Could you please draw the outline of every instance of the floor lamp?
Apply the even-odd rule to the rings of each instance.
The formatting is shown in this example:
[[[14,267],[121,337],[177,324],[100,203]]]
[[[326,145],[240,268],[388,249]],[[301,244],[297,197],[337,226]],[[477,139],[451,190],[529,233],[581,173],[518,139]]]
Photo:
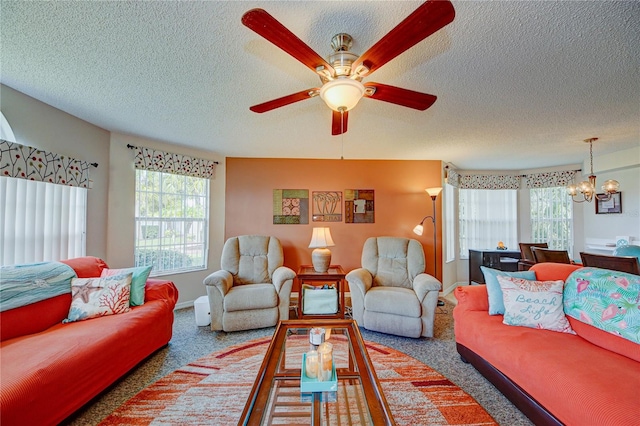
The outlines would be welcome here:
[[[436,245],[437,241],[436,224],[436,199],[442,190],[442,187],[437,187],[433,188],[428,188],[424,190],[428,193],[432,200],[433,210],[433,215],[429,215],[425,216],[422,220],[413,230],[414,233],[418,235],[422,235],[424,230],[423,224],[426,219],[431,219],[433,226],[433,232],[434,254],[434,275],[437,279],[437,249]]]

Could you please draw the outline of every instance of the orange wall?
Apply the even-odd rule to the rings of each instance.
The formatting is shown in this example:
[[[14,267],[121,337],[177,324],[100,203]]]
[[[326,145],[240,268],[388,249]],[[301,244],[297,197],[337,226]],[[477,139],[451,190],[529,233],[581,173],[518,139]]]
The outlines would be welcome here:
[[[360,266],[361,250],[366,239],[371,236],[390,236],[415,238],[423,244],[426,258],[426,273],[434,274],[433,230],[430,220],[425,223],[423,236],[416,236],[411,230],[424,216],[432,214],[432,202],[424,188],[441,186],[441,161],[333,160],[226,158],[226,172],[225,239],[233,236],[249,234],[273,235],[280,239],[284,247],[285,265],[296,271],[300,264],[311,264],[311,251],[308,247],[314,226],[329,226],[336,246],[330,248],[332,255],[332,264],[340,264],[347,272]],[[308,189],[310,198],[312,191],[343,191],[343,222],[312,222],[310,205],[309,224],[293,225],[273,225],[273,193],[273,189]],[[375,189],[375,224],[344,223],[344,189]],[[438,263],[441,261],[441,195],[437,198],[438,222]]]

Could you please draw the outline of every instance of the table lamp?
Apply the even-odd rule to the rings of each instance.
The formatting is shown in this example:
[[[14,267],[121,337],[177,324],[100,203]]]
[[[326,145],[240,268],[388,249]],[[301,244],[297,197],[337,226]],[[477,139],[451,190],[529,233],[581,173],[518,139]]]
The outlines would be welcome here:
[[[326,247],[335,246],[334,242],[331,237],[330,228],[326,227],[314,227],[311,241],[308,248],[314,248],[312,255],[312,263],[315,271],[318,272],[323,273],[328,271],[331,260],[331,251]]]

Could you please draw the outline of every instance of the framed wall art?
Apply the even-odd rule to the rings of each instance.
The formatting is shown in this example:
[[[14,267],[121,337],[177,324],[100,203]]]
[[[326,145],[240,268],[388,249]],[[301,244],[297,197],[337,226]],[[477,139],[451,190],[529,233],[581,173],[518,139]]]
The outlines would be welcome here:
[[[309,224],[309,191],[305,189],[273,189],[273,224]]]
[[[375,216],[374,201],[374,190],[366,190],[348,189],[344,191],[345,205],[345,223],[374,223]]]
[[[342,191],[312,191],[312,221],[317,222],[342,222]]]
[[[622,213],[621,198],[621,192],[617,192],[612,194],[609,200],[601,200],[597,197],[602,197],[604,198],[606,194],[597,194],[595,198],[595,214],[603,214]]]

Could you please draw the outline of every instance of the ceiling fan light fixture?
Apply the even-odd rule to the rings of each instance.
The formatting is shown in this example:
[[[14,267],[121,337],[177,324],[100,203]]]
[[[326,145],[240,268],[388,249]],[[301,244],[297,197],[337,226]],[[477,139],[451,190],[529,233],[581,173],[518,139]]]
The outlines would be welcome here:
[[[348,111],[354,108],[365,93],[365,87],[361,82],[348,78],[339,78],[325,83],[320,90],[320,96],[327,105],[330,108],[335,111]]]

